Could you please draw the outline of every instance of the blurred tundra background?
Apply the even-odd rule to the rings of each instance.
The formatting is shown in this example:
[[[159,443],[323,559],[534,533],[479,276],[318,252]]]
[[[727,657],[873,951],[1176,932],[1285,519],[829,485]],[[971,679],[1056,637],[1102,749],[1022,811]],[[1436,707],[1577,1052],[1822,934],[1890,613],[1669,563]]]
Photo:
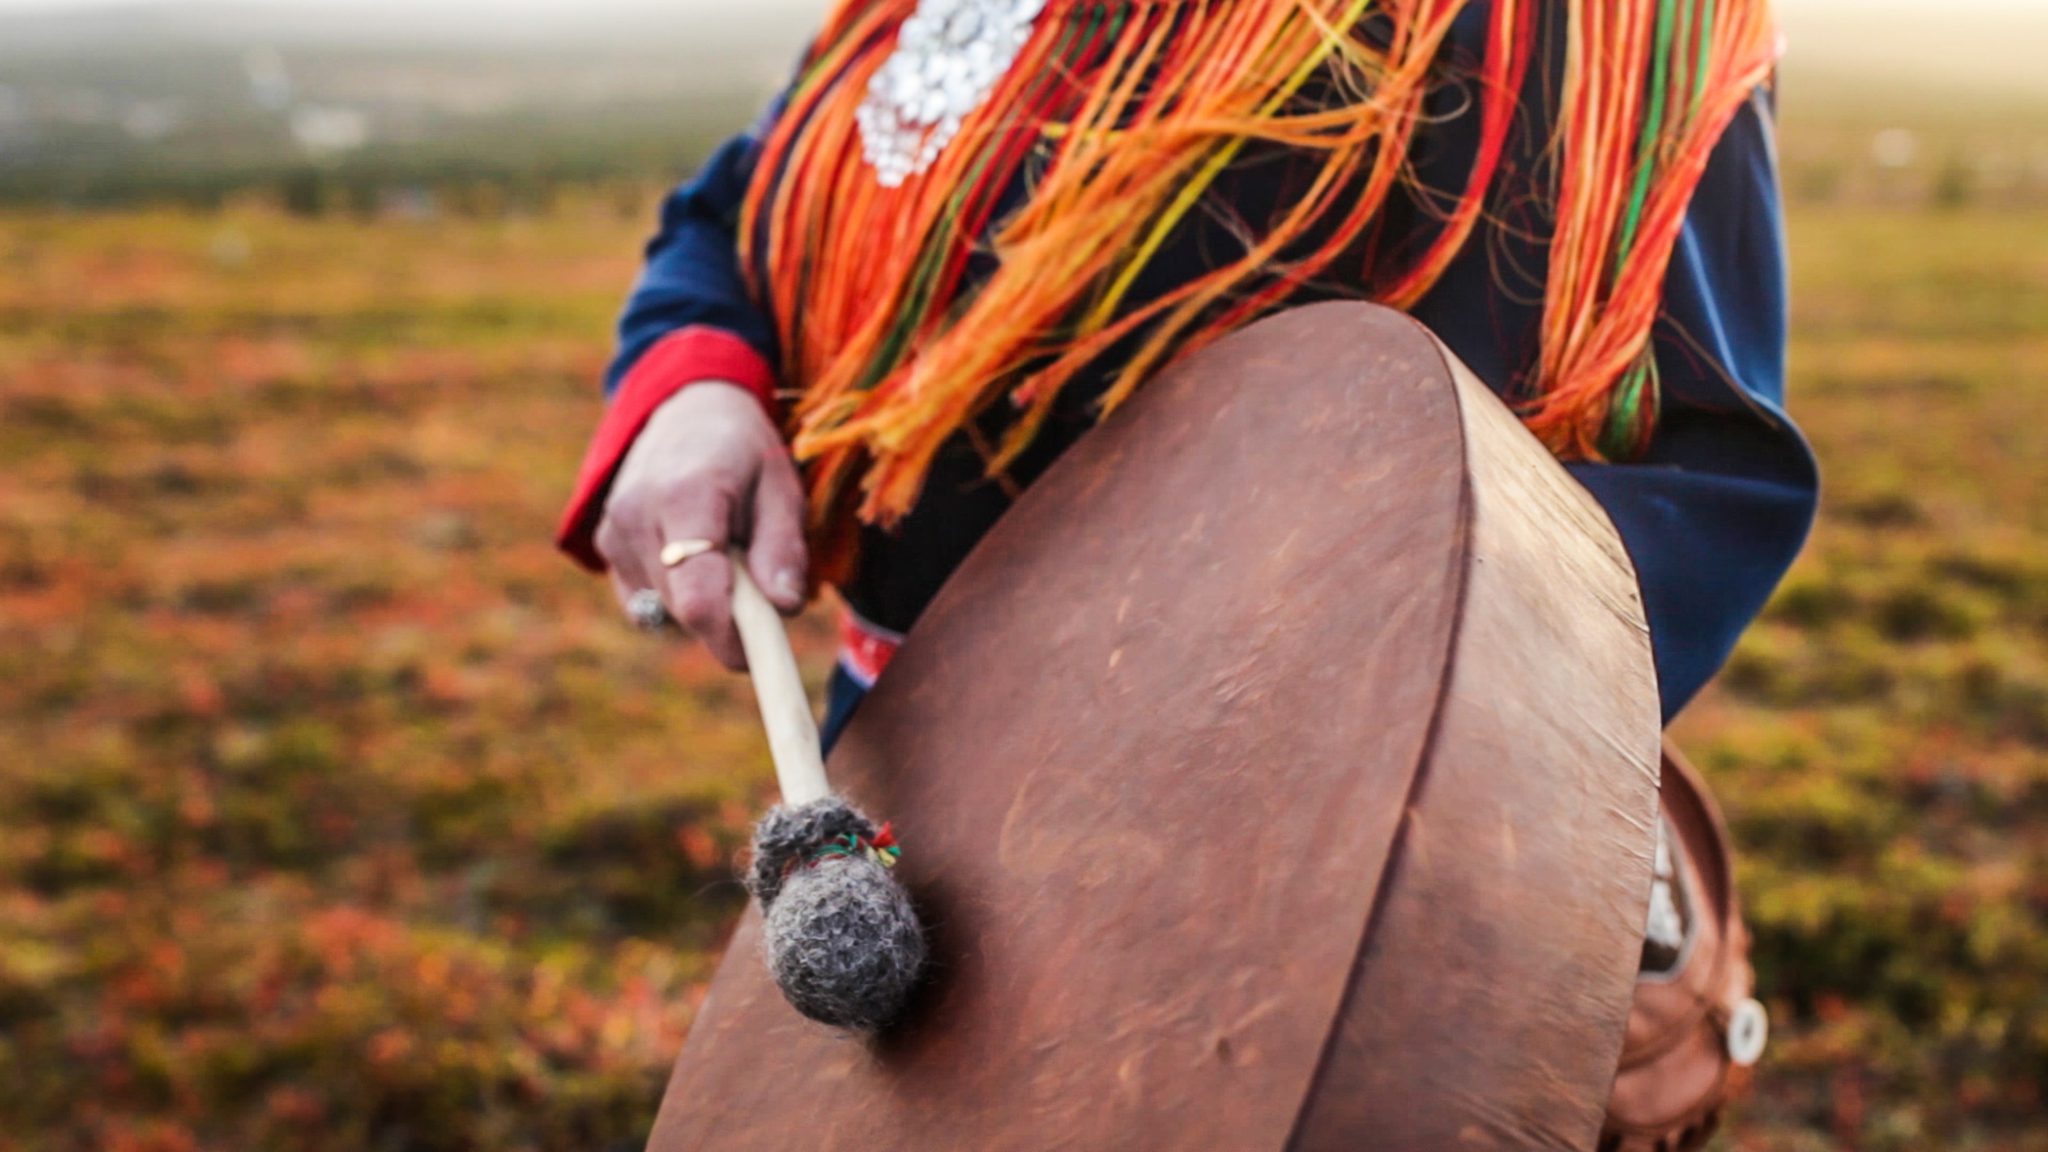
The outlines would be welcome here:
[[[0,1150],[637,1149],[741,894],[733,859],[770,782],[747,691],[692,648],[642,639],[618,622],[607,590],[551,552],[547,536],[598,408],[595,382],[657,198],[723,136],[745,125],[790,66],[817,2],[777,2],[39,5],[0,1]],[[1812,547],[1718,684],[1677,726],[1731,813],[1776,1041],[1759,1086],[1720,1149],[2048,1150],[2048,114],[2048,14],[2031,3],[1882,4],[1787,0],[1782,149],[1796,270],[1793,404],[1824,460],[1827,504]],[[828,659],[822,618],[801,636],[813,677]]]

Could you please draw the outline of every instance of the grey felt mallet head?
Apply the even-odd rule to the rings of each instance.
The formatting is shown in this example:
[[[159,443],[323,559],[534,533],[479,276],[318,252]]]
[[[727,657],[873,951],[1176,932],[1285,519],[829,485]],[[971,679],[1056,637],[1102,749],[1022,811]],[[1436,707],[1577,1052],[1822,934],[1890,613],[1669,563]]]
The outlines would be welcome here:
[[[827,1025],[870,1034],[883,1028],[900,1014],[922,974],[928,956],[923,931],[906,891],[891,872],[898,853],[889,831],[829,791],[817,730],[781,618],[748,576],[743,557],[735,552],[733,616],[746,653],[784,802],[757,824],[747,886],[763,905],[765,954],[772,974],[788,1001],[804,1016]]]
[[[891,836],[844,800],[830,796],[795,807],[775,807],[757,826],[748,885],[763,905],[765,954],[771,973],[791,1004],[811,1020],[859,1032],[877,1032],[900,1014],[923,971],[927,944],[907,893],[891,874],[896,850]]]

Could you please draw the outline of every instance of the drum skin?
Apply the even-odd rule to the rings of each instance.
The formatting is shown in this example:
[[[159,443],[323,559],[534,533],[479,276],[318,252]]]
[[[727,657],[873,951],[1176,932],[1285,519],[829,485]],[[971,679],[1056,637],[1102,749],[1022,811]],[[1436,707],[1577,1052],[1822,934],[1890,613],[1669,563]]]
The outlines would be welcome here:
[[[1410,318],[1369,304],[1328,303],[1253,324],[1161,375],[1062,458],[1001,520],[933,602],[831,755],[834,785],[899,832],[901,871],[931,930],[935,971],[901,1027],[866,1042],[811,1025],[783,1003],[762,964],[758,913],[743,917],[679,1059],[649,1147],[683,1149],[1592,1149],[1612,1084],[1642,943],[1657,813],[1659,714],[1644,613],[1626,554],[1598,507],[1443,346]]]

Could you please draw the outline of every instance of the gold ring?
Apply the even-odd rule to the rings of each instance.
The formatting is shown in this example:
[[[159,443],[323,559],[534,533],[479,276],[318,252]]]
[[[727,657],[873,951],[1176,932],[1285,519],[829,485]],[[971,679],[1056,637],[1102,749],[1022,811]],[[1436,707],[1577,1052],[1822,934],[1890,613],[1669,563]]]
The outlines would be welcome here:
[[[690,559],[716,550],[718,546],[713,540],[696,538],[670,542],[665,545],[659,554],[659,558],[664,567],[673,568]]]

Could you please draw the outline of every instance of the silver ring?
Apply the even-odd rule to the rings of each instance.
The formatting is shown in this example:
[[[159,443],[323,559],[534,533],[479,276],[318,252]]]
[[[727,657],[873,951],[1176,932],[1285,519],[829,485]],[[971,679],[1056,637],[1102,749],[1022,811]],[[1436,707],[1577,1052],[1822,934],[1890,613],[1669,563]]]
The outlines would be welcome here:
[[[671,617],[659,592],[652,589],[641,589],[632,593],[627,600],[626,609],[628,616],[636,627],[647,632],[661,631],[670,621]]]

